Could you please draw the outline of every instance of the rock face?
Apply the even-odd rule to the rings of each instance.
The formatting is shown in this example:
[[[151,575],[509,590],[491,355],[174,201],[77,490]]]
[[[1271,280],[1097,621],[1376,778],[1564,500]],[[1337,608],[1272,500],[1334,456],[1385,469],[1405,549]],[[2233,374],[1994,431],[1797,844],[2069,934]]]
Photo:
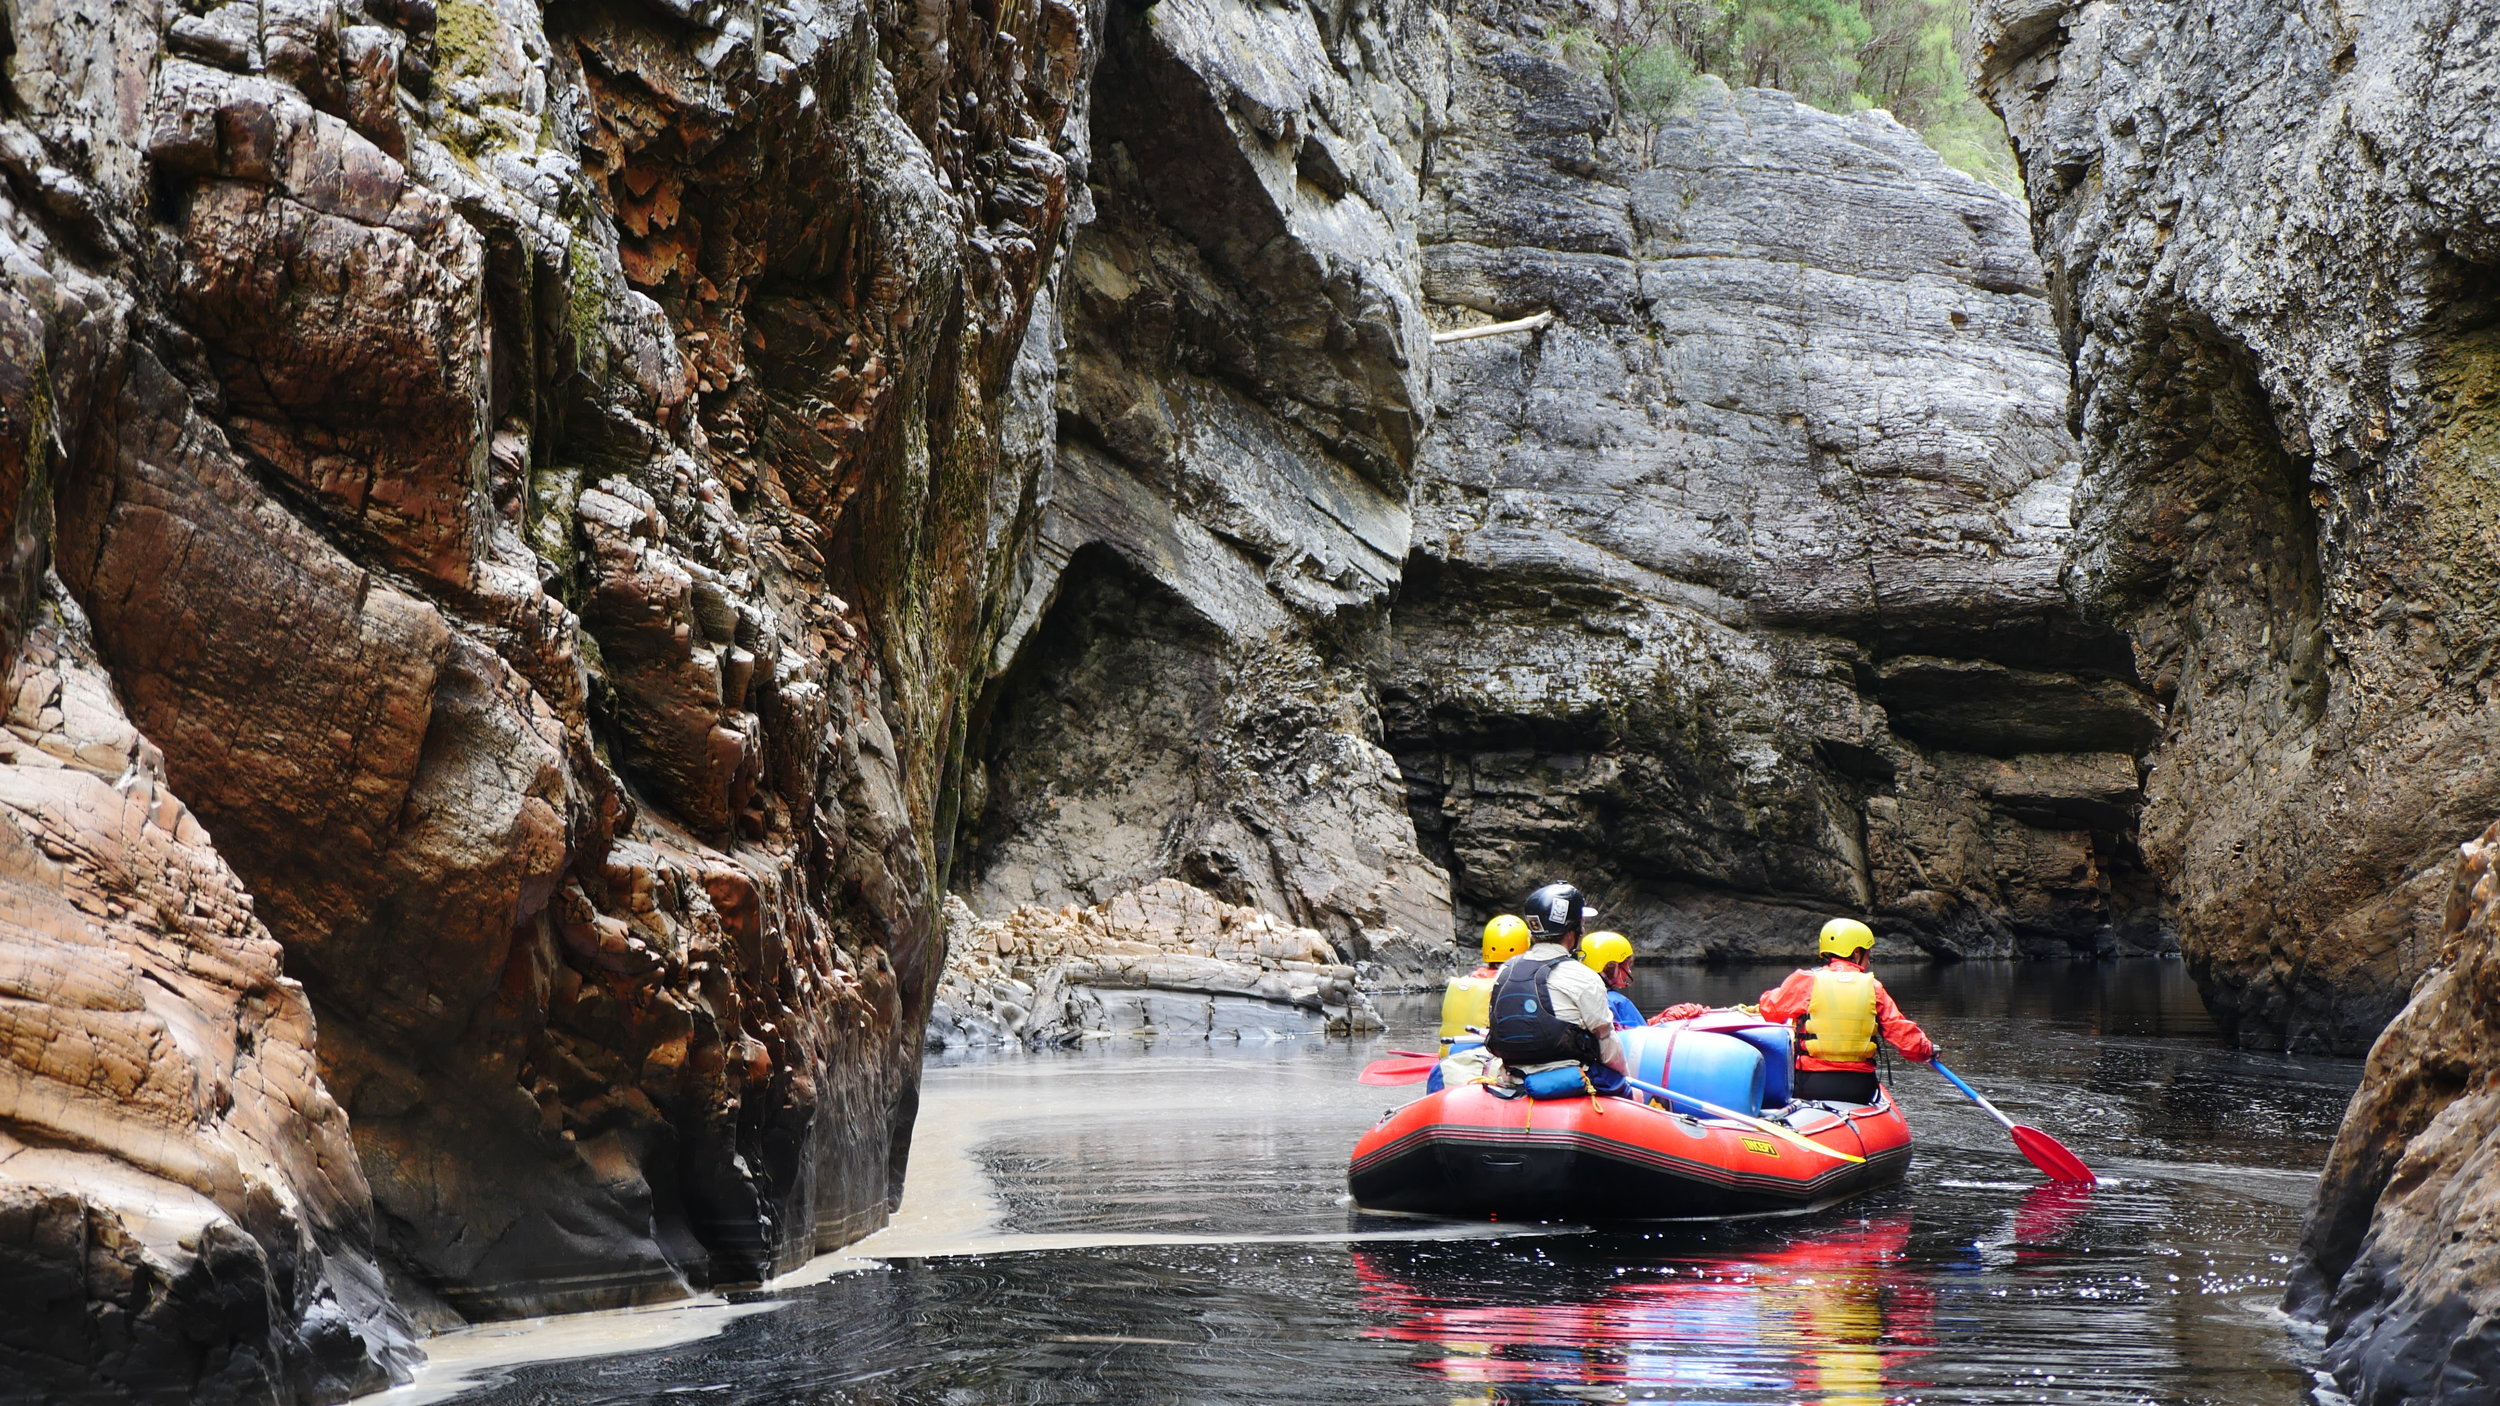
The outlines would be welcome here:
[[[83,619],[53,591],[12,664],[0,750],[0,995],[0,1304],[0,1398],[54,1400],[125,1396],[176,1401],[330,1400],[381,1386],[416,1355],[407,1321],[391,1303],[374,1255],[374,1214],[346,1117],[316,1070],[313,1013],[243,887],[166,780],[163,755],[133,727],[96,661]]]
[[[2327,1364],[2351,1399],[2365,1405],[2487,1399],[2500,1370],[2500,1278],[2494,1274],[2495,1202],[2500,1196],[2500,953],[2500,825],[2464,847],[2446,895],[2443,934],[2434,965],[2371,1051],[2365,1075],[2337,1137],[2306,1225],[2290,1301],[2295,1310],[2324,1322]]]
[[[92,629],[92,658],[38,638],[21,656],[5,892],[14,1053],[0,1071],[5,1246],[50,1307],[35,1326],[8,1312],[7,1348],[143,1395],[186,1377],[208,1395],[326,1398],[389,1376],[406,1332],[377,1296],[376,1243],[404,1304],[483,1317],[626,1302],[757,1277],[876,1225],[897,1188],[939,938],[938,877],[963,733],[1034,515],[1053,398],[1045,307],[1085,124],[1095,17],[1057,0],[1015,7],[385,0],[196,4],[31,0],[7,10],[10,100],[0,124],[1,644],[20,640],[49,560]]]
[[[1444,941],[1450,928],[1446,877],[1419,850],[1394,763],[1382,746],[1369,676],[1410,541],[1408,501],[1426,401],[1427,331],[1416,289],[1417,169],[1437,109],[1437,16],[1409,0],[1278,7],[1205,0],[1113,7],[1101,60],[1085,223],[1068,254],[1057,454],[1038,538],[997,656],[1003,678],[987,701],[960,884],[980,912],[1094,903],[1168,875],[1325,932],[1355,957],[1399,933]]]
[[[1550,876],[1573,875],[1645,953],[1685,956],[1793,955],[1826,913],[1873,909],[1887,930],[1953,954],[2159,949],[2167,935],[2132,841],[2137,751],[2158,725],[2119,639],[2073,619],[2061,585],[2077,451],[2061,420],[2066,375],[2019,207],[1957,171],[1881,112],[1838,116],[1706,78],[1645,154],[1612,135],[1604,89],[1561,62],[1545,21],[1514,6],[1474,6],[1456,22],[1450,114],[1424,191],[1424,293],[1451,324],[1557,313],[1541,333],[1454,343],[1441,351],[1410,564],[1382,694],[1419,828],[1475,919]]]
[[[2073,358],[2085,460],[2078,545],[2078,587],[2135,638],[2139,669],[2169,708],[2149,781],[2141,843],[2176,905],[2181,942],[2216,1013],[2250,1045],[2359,1050],[2397,1009],[2435,951],[2449,855],[2500,809],[2500,770],[2490,752],[2500,547],[2489,518],[2496,397],[2489,275],[2495,260],[2490,87],[2500,69],[2500,31],[2436,5],[2402,3],[2345,10],[2204,0],[2154,11],[2058,0],[2004,0],[1980,7],[1981,81],[2007,119],[2027,173],[2040,245]]]
[[[1088,909],[1022,907],[1001,919],[980,921],[960,899],[948,898],[948,952],[927,1031],[930,1049],[1066,1046],[1093,1038],[1260,1039],[1378,1030],[1381,1022],[1358,982],[1358,974],[1317,930],[1292,926],[1258,909],[1229,904],[1168,877]]]
[[[2250,1045],[2372,1049],[2307,1225],[2291,1303],[2326,1323],[2328,1365],[2355,1401],[2488,1400],[2500,1358],[2493,1207],[2494,861],[2500,776],[2490,757],[2500,545],[2489,508],[2500,401],[2491,313],[2494,106],[2500,36],[2486,17],[2404,2],[2345,11],[2204,1],[2153,11],[2028,0],[1981,6],[1982,78],[2015,135],[2033,195],[2036,227],[2075,362],[2084,461],[2078,583],[2134,636],[2141,669],[2170,707],[2148,787],[2142,843],[2178,905],[2181,940],[2215,1010]]]

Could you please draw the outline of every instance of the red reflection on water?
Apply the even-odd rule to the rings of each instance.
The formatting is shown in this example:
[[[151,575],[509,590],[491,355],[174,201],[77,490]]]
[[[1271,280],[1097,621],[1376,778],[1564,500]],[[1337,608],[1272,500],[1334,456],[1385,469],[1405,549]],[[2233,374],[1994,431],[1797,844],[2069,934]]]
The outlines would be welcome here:
[[[2058,1239],[2091,1203],[2094,1188],[2092,1184],[2049,1181],[2029,1191],[2016,1213],[2013,1228],[2015,1242],[2022,1247],[2044,1246]],[[2026,1256],[2033,1252],[2027,1248],[2017,1254]]]
[[[1392,1320],[1366,1330],[1370,1337],[1438,1346],[1446,1353],[1421,1364],[1453,1382],[1477,1388],[1452,1400],[1588,1400],[1644,1388],[1669,1388],[1688,1400],[1696,1392],[1724,1392],[1737,1399],[1813,1402],[1828,1406],[1881,1406],[1917,1383],[1901,1379],[1897,1368],[1931,1343],[1935,1295],[1922,1276],[1902,1274],[1911,1229],[1907,1218],[1891,1216],[1791,1244],[1639,1267],[1580,1302],[1490,1303],[1455,1284],[1438,1291],[1407,1283],[1380,1251],[1356,1250],[1354,1257],[1367,1308]]]

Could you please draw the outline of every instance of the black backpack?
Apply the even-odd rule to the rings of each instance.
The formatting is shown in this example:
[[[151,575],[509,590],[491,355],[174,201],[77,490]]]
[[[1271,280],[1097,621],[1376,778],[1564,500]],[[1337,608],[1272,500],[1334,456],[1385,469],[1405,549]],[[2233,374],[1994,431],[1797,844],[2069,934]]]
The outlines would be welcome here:
[[[1600,1058],[1597,1034],[1555,1012],[1548,981],[1555,966],[1572,959],[1565,956],[1548,959],[1514,958],[1501,969],[1491,996],[1485,1049],[1512,1067],[1571,1060],[1592,1063]]]

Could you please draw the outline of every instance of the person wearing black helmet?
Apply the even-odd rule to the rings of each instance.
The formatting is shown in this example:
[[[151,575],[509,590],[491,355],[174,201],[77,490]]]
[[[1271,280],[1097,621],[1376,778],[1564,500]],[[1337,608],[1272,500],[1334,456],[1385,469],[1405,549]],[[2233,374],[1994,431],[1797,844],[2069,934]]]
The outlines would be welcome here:
[[[1573,957],[1587,918],[1594,912],[1576,886],[1554,882],[1536,890],[1526,900],[1522,913],[1534,941],[1527,951],[1506,961],[1497,975],[1491,999],[1486,1049],[1501,1062],[1504,1082],[1519,1082],[1548,1071],[1578,1069],[1597,1092],[1618,1092],[1627,1067],[1603,978]]]

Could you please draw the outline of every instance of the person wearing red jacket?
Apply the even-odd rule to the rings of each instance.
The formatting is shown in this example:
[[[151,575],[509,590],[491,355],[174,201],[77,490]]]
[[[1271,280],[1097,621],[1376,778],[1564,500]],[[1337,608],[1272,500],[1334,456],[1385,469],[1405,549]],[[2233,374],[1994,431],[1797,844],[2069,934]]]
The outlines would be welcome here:
[[[1864,923],[1840,917],[1824,924],[1819,939],[1824,965],[1797,971],[1759,1000],[1762,1018],[1797,1028],[1795,1091],[1800,1099],[1864,1104],[1874,1102],[1878,1085],[1875,1066],[1877,1032],[1908,1060],[1925,1063],[1937,1052],[1933,1040],[1901,1011],[1867,966],[1875,935]]]

